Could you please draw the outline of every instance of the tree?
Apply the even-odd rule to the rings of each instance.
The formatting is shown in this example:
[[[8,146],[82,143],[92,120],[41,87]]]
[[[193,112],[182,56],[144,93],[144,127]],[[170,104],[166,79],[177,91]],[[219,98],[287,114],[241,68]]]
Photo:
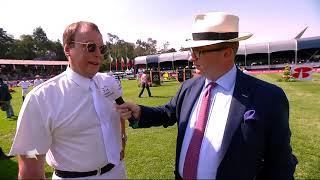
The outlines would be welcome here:
[[[163,45],[163,49],[161,49],[157,52],[160,53],[164,53],[175,52],[177,51],[173,48],[168,49],[168,47],[170,44],[167,40]]]
[[[3,28],[0,28],[0,58],[6,58],[8,57],[8,53],[14,41],[13,37],[12,36],[7,34],[6,31],[3,30]]]
[[[15,59],[33,59],[36,57],[35,50],[35,45],[33,39],[34,38],[30,35],[21,35],[20,38],[20,40],[15,40],[14,42],[14,46],[11,48],[10,53],[11,54],[10,58]]]
[[[53,50],[56,54],[56,60],[67,60],[66,56],[65,56],[63,47],[60,41],[60,40],[55,41],[57,42],[52,42],[53,44],[53,48],[54,46]]]
[[[149,55],[158,53],[157,52],[156,45],[157,47],[157,40],[153,40],[152,38],[148,38],[146,42],[141,40],[142,39],[138,39],[136,42],[137,45],[136,50],[136,54],[140,56],[145,55]]]
[[[49,52],[46,52],[52,49],[51,45],[52,46],[53,45],[49,40],[47,37],[46,33],[44,31],[41,27],[37,27],[33,32],[33,34],[32,36],[34,40],[35,46],[35,50],[36,56],[40,58],[44,56]]]
[[[116,35],[109,33],[108,34],[108,39],[106,42],[107,47],[107,51],[104,55],[104,59],[107,61],[104,61],[100,70],[105,70],[109,69],[110,67],[110,63],[114,64],[117,63],[118,71],[120,68],[118,67],[121,67],[121,63],[119,60],[123,58],[124,59],[124,63],[127,64],[127,57],[128,59],[132,59],[137,56],[136,55],[134,50],[135,46],[133,43],[127,42],[122,39],[121,39]],[[112,63],[110,56],[112,57],[113,61]],[[115,69],[115,67],[112,67],[112,69]],[[106,68],[108,68],[107,69],[103,69]]]

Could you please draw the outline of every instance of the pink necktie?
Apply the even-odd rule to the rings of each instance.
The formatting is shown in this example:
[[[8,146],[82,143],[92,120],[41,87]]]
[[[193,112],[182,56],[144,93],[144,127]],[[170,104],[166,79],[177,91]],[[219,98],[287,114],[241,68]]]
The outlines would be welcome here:
[[[211,89],[215,87],[217,83],[213,82],[212,82],[207,85],[207,86],[203,97],[201,103],[200,109],[197,120],[195,125],[193,134],[189,145],[185,159],[183,173],[183,179],[196,179],[197,177],[197,172],[199,157],[202,142],[207,122],[210,103],[210,95]]]

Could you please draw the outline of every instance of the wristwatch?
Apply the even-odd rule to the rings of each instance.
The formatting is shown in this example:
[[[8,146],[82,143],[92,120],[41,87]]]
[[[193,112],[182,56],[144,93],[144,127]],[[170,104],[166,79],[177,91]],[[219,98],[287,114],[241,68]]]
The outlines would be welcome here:
[[[122,134],[121,140],[122,139],[125,143],[127,140],[127,135],[126,134]]]

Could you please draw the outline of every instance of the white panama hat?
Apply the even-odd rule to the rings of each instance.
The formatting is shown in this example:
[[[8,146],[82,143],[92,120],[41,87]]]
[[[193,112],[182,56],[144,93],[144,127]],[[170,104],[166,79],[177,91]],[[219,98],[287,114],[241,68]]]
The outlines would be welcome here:
[[[192,30],[192,36],[193,40],[186,41],[183,45],[184,48],[198,47],[216,44],[226,42],[236,42],[240,41],[245,40],[251,37],[253,35],[250,33],[243,33],[239,34],[239,20],[238,16],[230,14],[223,12],[211,12],[208,13],[196,15]]]

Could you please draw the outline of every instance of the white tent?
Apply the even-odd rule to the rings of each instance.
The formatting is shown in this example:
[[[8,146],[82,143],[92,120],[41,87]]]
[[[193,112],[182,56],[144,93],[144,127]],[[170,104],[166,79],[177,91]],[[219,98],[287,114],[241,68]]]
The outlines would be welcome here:
[[[237,55],[245,55],[246,53],[245,45],[240,45],[237,52]]]
[[[189,60],[190,56],[190,51],[179,51],[174,53],[173,61],[182,60]]]
[[[269,53],[269,43],[259,43],[257,44],[246,44],[245,46],[247,56],[249,54],[264,53]]]
[[[297,48],[296,40],[294,39],[290,40],[280,41],[270,42],[270,53],[275,52],[281,51],[296,50]]]
[[[164,54],[160,54],[159,57],[159,63],[164,62],[168,62],[166,61],[172,62],[173,60],[174,53],[162,53]]]
[[[134,60],[134,64],[136,65],[141,64],[146,64],[146,57],[148,56],[138,56],[140,57],[136,57]]]

